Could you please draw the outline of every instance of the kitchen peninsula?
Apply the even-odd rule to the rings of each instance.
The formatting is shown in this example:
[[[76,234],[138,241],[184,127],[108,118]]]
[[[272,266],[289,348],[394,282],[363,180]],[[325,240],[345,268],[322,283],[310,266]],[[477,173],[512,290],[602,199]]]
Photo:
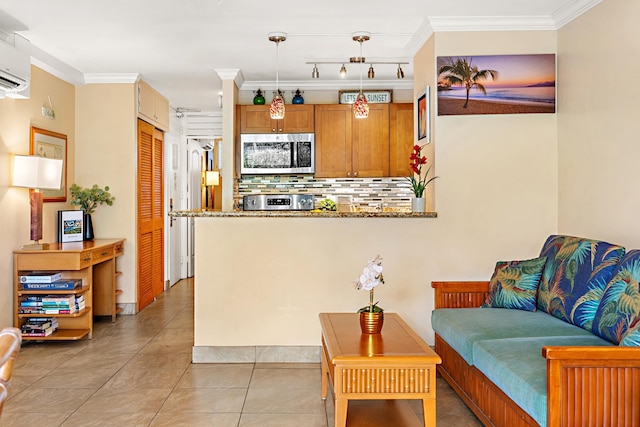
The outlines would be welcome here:
[[[437,223],[436,212],[418,214],[398,212],[258,212],[180,211],[169,214],[175,217],[195,217],[195,311],[193,363],[231,362],[320,362],[320,328],[318,312],[355,312],[368,302],[368,293],[355,290],[353,284],[367,262],[379,254],[383,259],[385,284],[377,288],[375,296],[385,310],[399,313],[418,334],[427,337],[427,307],[432,297],[425,275],[425,242]]]

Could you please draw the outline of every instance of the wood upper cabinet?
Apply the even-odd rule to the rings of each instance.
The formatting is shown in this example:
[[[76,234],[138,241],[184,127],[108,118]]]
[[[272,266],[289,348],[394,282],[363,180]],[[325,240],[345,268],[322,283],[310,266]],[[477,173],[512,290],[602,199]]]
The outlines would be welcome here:
[[[409,176],[409,159],[414,143],[414,105],[411,103],[395,103],[390,105],[390,146],[389,157],[390,161],[389,176],[394,177]]]
[[[369,118],[363,119],[357,119],[353,117],[352,106],[345,104],[316,105],[316,177],[384,177],[389,175],[389,104],[370,104]]]
[[[332,177],[346,177],[347,173],[351,173],[352,167],[352,111],[349,105],[337,104],[328,104],[326,105],[316,105],[315,114],[316,118],[315,141],[315,176],[319,178]]]
[[[169,131],[169,101],[165,98],[144,81],[140,81],[138,84],[138,115],[161,130],[165,131]]]
[[[314,105],[294,104],[285,106],[285,117],[281,120],[273,120],[270,118],[269,105],[246,105],[240,106],[240,133],[313,133],[315,128],[314,123]]]

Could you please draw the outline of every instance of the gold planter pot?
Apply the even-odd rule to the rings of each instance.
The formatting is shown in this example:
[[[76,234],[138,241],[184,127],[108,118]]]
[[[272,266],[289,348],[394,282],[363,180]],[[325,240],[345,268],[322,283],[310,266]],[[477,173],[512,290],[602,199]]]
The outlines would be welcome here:
[[[360,312],[359,315],[361,329],[362,333],[367,334],[379,334],[383,326],[384,318],[384,312]]]

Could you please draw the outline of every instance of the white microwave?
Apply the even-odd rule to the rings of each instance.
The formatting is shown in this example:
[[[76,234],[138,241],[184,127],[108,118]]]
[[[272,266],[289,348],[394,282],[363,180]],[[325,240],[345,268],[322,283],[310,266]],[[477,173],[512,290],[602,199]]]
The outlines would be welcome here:
[[[281,134],[241,134],[241,174],[312,174],[315,170],[315,135],[311,133],[285,133]]]

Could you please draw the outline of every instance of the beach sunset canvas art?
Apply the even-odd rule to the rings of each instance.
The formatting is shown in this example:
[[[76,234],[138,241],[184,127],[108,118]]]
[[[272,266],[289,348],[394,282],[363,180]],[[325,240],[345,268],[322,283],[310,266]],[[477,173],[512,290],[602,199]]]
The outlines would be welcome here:
[[[438,115],[498,114],[555,113],[556,91],[556,62],[554,54],[534,54],[528,55],[464,56],[437,57],[438,84]]]

